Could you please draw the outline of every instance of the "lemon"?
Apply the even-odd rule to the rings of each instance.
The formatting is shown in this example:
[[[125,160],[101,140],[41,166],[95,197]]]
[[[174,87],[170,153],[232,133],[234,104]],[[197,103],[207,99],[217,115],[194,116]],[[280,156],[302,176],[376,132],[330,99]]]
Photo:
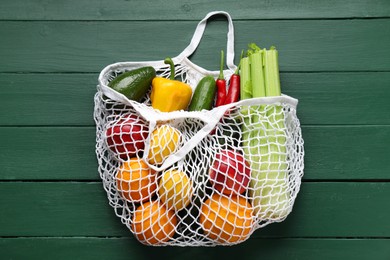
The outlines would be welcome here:
[[[150,147],[148,155],[148,159],[149,163],[156,165],[157,164],[161,164],[169,155],[173,153],[177,150],[179,146],[180,138],[181,134],[179,130],[171,126],[167,125],[161,125],[154,130],[151,135],[150,140]]]
[[[162,202],[166,204],[168,209],[173,207],[177,212],[184,208],[190,203],[193,192],[193,187],[192,182],[188,176],[185,173],[178,170],[170,169],[162,174],[162,176],[160,180],[158,189],[158,193]]]

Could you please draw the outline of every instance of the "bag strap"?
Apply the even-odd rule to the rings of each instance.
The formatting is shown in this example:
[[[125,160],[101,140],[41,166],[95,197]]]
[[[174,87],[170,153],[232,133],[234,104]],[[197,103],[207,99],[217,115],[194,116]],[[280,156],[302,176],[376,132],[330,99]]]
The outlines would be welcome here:
[[[258,106],[259,104],[268,105],[286,103],[291,105],[291,108],[296,108],[298,100],[288,96],[283,95],[283,96],[256,98],[248,99],[214,108],[212,110],[200,112],[176,111],[165,113],[160,113],[158,116],[160,121],[168,121],[172,119],[185,118],[194,118],[202,120],[205,124],[202,128],[189,139],[185,143],[182,147],[173,154],[172,154],[159,166],[152,165],[148,163],[147,155],[149,154],[150,145],[148,142],[145,146],[144,159],[147,163],[149,167],[156,171],[162,171],[173,165],[175,163],[181,160],[211,132],[216,126],[220,120],[230,108],[252,105]],[[149,119],[149,130],[152,131],[157,124],[156,115],[149,115],[146,113],[141,114],[144,118]],[[149,112],[155,113],[154,109]],[[138,112],[142,112],[139,109]]]
[[[213,16],[218,15],[223,15],[227,17],[228,23],[227,43],[226,58],[226,64],[229,69],[234,71],[237,68],[234,64],[234,29],[233,22],[231,17],[228,12],[222,11],[214,11],[207,14],[198,24],[196,28],[193,36],[190,43],[177,57],[188,57],[194,53],[200,42],[204,33],[207,23],[208,19]]]

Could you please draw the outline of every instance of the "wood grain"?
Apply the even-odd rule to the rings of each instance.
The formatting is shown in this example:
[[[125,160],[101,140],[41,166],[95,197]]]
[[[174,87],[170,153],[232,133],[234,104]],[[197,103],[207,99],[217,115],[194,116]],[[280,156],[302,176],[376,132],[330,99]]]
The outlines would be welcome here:
[[[0,11],[0,152],[0,259],[211,259],[222,258],[304,260],[321,259],[390,260],[390,232],[388,199],[390,195],[390,168],[388,162],[390,135],[390,87],[390,2],[386,0],[347,0],[341,1],[227,0],[223,2],[199,0],[192,1],[94,0],[61,1],[55,0],[2,0]],[[199,20],[211,10],[225,10],[231,14],[235,24],[235,50],[238,55],[252,41],[266,48],[275,44],[279,51],[282,87],[284,93],[299,99],[298,111],[305,143],[305,175],[292,213],[283,223],[273,224],[255,232],[249,240],[239,246],[208,248],[154,248],[140,245],[115,215],[108,202],[98,175],[95,154],[95,130],[92,114],[98,74],[106,65],[120,61],[160,60],[168,56],[176,56],[188,45]],[[221,16],[211,19],[199,48],[190,60],[209,70],[217,70],[219,66],[219,52],[226,47],[226,21]]]
[[[0,75],[0,84],[2,88],[0,99],[0,124],[3,126],[46,125],[50,126],[55,125],[70,126],[81,125],[86,125],[90,126],[94,125],[93,116],[93,99],[96,89],[98,74],[16,74],[4,73]]]
[[[194,21],[151,21],[147,22],[133,21],[94,22],[56,21],[39,21],[35,22],[15,21],[2,21],[0,25],[0,34],[8,37],[0,37],[0,56],[3,60],[0,64],[0,72],[98,72],[106,65],[120,61],[134,61],[161,60],[168,56],[177,56],[189,43],[196,25]],[[240,21],[235,22],[235,51],[240,54],[242,49],[247,49],[248,43],[254,42],[264,47],[275,45],[279,50],[279,62],[281,71],[390,71],[390,20],[386,19],[366,20],[316,20]],[[216,20],[207,27],[204,39],[191,59],[197,64],[210,70],[219,70],[219,51],[226,48],[226,21]]]
[[[90,236],[96,237],[127,236],[132,237],[130,231],[120,223],[120,219],[115,216],[114,211],[110,207],[101,183],[55,182],[0,182],[0,202],[2,206],[0,213],[1,236],[13,237],[22,236],[54,236],[59,237]],[[390,226],[385,224],[390,217],[390,212],[387,207],[390,194],[390,183],[358,183],[354,182],[338,183],[333,182],[317,183],[303,183],[292,213],[284,222],[270,225],[255,232],[252,238],[287,237],[347,237],[351,238],[362,237],[373,237],[390,238]]]
[[[0,129],[0,134],[3,138],[0,148],[0,164],[2,168],[0,180],[87,180],[95,181],[100,179],[97,170],[97,161],[95,155],[95,127],[4,127]],[[312,126],[303,126],[302,131],[305,144],[305,161],[304,180],[390,180],[390,167],[386,160],[390,151],[389,146],[383,144],[390,142],[390,126],[333,126],[322,127]]]
[[[0,19],[13,20],[142,20],[146,21],[151,20],[200,20],[207,13],[214,10],[223,10],[227,11],[232,15],[234,19],[286,19],[319,18],[352,18],[361,17],[365,18],[382,17],[388,17],[390,12],[390,7],[386,1],[382,0],[350,0],[338,1],[334,0],[328,1],[310,1],[306,0],[302,1],[264,0],[244,0],[239,2],[234,0],[225,0],[222,6],[220,2],[200,0],[195,2],[186,0],[180,2],[172,0],[150,2],[139,0],[124,1],[118,0],[105,1],[91,0],[75,0],[58,3],[58,1],[52,0],[37,0],[33,1],[13,0],[3,0],[0,12]]]
[[[372,259],[379,260],[388,260],[390,256],[389,241],[385,239],[271,239],[251,239],[239,245],[231,247],[195,248],[168,247],[162,248],[144,246],[130,238],[34,238],[27,238],[0,239],[0,253],[4,259],[45,259],[49,256],[58,260],[78,259],[91,260],[107,259],[116,260],[169,259],[173,260],[186,258],[191,259],[229,259],[233,256],[238,256],[244,260],[261,259],[284,260],[310,260],[314,259],[323,260],[343,260],[347,259],[362,260]]]
[[[387,160],[390,150],[384,144],[390,142],[390,126],[362,126],[350,127],[342,126],[316,127],[308,126],[303,128],[302,132],[305,143],[305,174],[304,179],[323,180],[331,179],[340,180],[389,180],[389,175],[390,169]]]
[[[281,82],[283,92],[299,100],[298,115],[302,125],[361,125],[390,124],[390,103],[387,99],[390,95],[390,87],[387,87],[390,81],[390,72],[356,72],[350,73],[334,72],[332,73],[281,73]],[[67,126],[94,126],[92,114],[93,108],[93,97],[96,92],[98,73],[82,73],[58,74],[44,73],[26,74],[0,73],[0,84],[3,88],[0,97],[0,126],[11,126],[15,125],[22,126],[46,125]]]
[[[92,127],[85,128],[81,127],[76,128],[72,127],[7,127],[5,128],[0,128],[0,134],[3,138],[0,148],[0,163],[2,166],[1,175],[1,179],[14,180],[96,180],[99,178],[97,170],[97,162],[95,152],[95,129]]]

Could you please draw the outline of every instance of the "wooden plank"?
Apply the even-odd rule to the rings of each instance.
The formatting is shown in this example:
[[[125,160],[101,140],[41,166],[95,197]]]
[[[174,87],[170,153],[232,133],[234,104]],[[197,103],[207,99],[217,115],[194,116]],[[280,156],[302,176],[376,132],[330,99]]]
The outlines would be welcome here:
[[[0,180],[99,180],[95,155],[95,127],[2,127],[0,131],[2,138],[2,144],[0,148],[0,163],[2,169]],[[330,126],[326,127],[308,126],[303,126],[303,136],[305,143],[305,180],[389,180],[390,167],[386,160],[390,152],[390,147],[383,144],[390,143],[390,126],[350,126],[346,127]]]
[[[12,74],[6,73],[0,75],[0,84],[2,87],[0,99],[0,124],[10,126],[17,125],[21,126],[26,125],[94,125],[93,116],[93,109],[94,103],[93,99],[96,89],[98,74]]]
[[[8,237],[24,236],[125,236],[132,237],[131,234],[115,215],[113,210],[108,205],[107,199],[101,183],[55,182],[0,182],[0,203],[2,207],[0,214],[0,235]],[[272,224],[255,232],[253,237],[345,237],[353,238],[364,237],[377,237],[386,238],[390,237],[390,226],[388,222],[390,215],[387,205],[390,194],[390,182],[366,183],[359,183],[347,182],[335,183],[331,182],[321,183],[309,182],[311,183],[303,183],[292,213],[283,223]]]
[[[390,103],[387,99],[390,95],[390,90],[387,86],[390,81],[390,72],[355,72],[353,73],[281,73],[281,81],[283,92],[299,100],[298,113],[301,123],[306,125],[341,124],[353,125],[358,124],[390,124]],[[0,77],[0,85],[3,86],[0,98],[0,125],[6,126],[19,125],[75,125],[90,126],[94,125],[92,116],[93,106],[93,99],[96,89],[98,74],[94,73],[48,74],[44,73],[32,74],[24,74],[2,73]]]
[[[304,260],[321,259],[343,260],[347,259],[362,260],[370,259],[381,260],[389,260],[390,254],[389,239],[251,239],[239,245],[230,247],[198,248],[164,247],[165,248],[143,246],[131,238],[87,238],[26,238],[0,239],[0,252],[3,259],[45,259],[49,256],[58,260],[65,259],[110,259],[115,260],[124,259],[128,260],[137,259],[205,259],[229,259],[236,258],[243,259]]]
[[[115,215],[113,210],[109,207],[105,192],[101,183],[54,182],[50,183],[28,182],[8,182],[4,183],[0,183],[0,192],[1,194],[0,203],[3,209],[0,215],[1,236],[86,236],[90,235],[95,236],[128,236],[129,232],[126,228]]]
[[[0,56],[2,60],[0,72],[98,72],[106,65],[119,61],[161,60],[167,56],[176,56],[188,45],[196,25],[195,21],[159,21],[141,22],[137,21],[95,22],[76,22],[40,21],[34,22],[12,21],[2,21],[0,25],[0,34],[8,37],[0,37]],[[280,51],[280,71],[390,71],[390,19],[379,19],[357,20],[319,20],[235,21],[236,52],[240,53],[242,49],[246,49],[248,43],[254,42],[267,47],[275,44]],[[216,20],[207,29],[202,43],[192,59],[197,64],[208,69],[218,70],[219,51],[226,46],[226,21]]]
[[[390,114],[386,111],[390,111],[390,102],[387,101],[390,94],[390,88],[387,87],[390,81],[390,73],[384,72],[368,73],[364,71],[359,73],[281,73],[281,79],[282,89],[284,93],[296,98],[299,100],[297,111],[298,116],[302,124],[318,125],[327,124],[335,125],[338,124],[358,125],[363,124],[390,124]]]
[[[390,167],[387,162],[390,149],[384,145],[390,142],[390,126],[384,126],[340,127],[334,126],[324,127],[304,126],[302,130],[303,136],[305,143],[305,174],[304,179],[309,180],[322,180],[331,179],[346,180],[350,179],[354,180],[370,179],[389,180]]]
[[[291,1],[275,0],[271,2],[266,0],[254,1],[254,0],[238,2],[233,0],[224,1],[222,9],[219,2],[210,1],[180,1],[168,0],[151,4],[142,0],[134,1],[127,1],[113,0],[100,2],[96,0],[92,1],[85,0],[73,1],[67,1],[60,4],[54,0],[38,0],[26,2],[22,0],[4,0],[0,12],[0,19],[11,20],[186,20],[190,19],[199,20],[210,11],[223,9],[227,11],[236,19],[285,19],[308,18],[353,18],[360,17],[364,18],[383,17],[388,17],[390,13],[390,7],[386,1],[380,0],[368,1],[370,0],[320,1]]]
[[[93,127],[83,128],[64,127],[60,128],[52,127],[8,127],[6,128],[0,128],[2,139],[0,149],[0,165],[2,165],[1,175],[1,179],[14,180],[21,180],[25,179],[36,180],[42,179],[51,180],[97,180],[99,177],[97,169],[97,162],[95,152],[95,130]]]

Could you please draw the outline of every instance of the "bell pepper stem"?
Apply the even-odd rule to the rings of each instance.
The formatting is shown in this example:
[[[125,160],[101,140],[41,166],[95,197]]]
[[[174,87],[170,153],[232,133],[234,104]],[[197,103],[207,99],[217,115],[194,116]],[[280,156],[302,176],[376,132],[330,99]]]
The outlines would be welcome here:
[[[169,64],[170,66],[170,79],[173,80],[175,79],[175,66],[171,58],[170,57],[166,57],[168,58],[165,58],[164,62],[165,64]]]
[[[224,80],[223,68],[224,66],[224,54],[223,50],[221,50],[221,54],[220,67],[220,73],[218,79],[223,80]]]

